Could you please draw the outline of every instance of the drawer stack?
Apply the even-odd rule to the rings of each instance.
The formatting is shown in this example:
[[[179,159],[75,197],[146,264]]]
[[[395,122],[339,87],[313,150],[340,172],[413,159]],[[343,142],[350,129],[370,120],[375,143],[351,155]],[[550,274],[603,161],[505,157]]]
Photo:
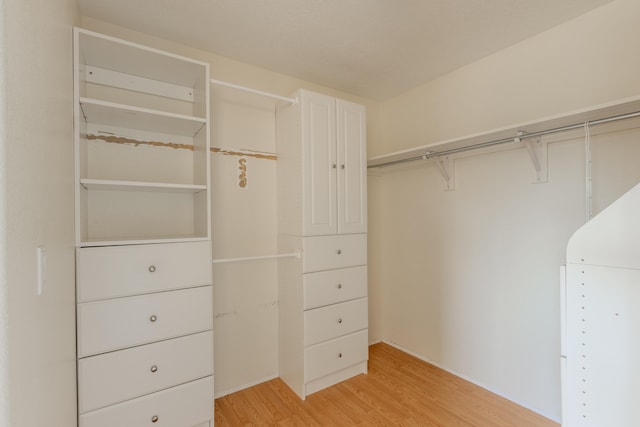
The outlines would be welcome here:
[[[188,427],[211,426],[213,421],[213,327],[210,241],[78,248],[77,255],[78,394],[80,427],[100,427],[104,426],[133,427],[158,425]]]
[[[368,313],[366,251],[366,234],[307,237],[302,238],[303,256],[304,356],[304,368],[305,396],[349,377],[367,371],[368,347]]]

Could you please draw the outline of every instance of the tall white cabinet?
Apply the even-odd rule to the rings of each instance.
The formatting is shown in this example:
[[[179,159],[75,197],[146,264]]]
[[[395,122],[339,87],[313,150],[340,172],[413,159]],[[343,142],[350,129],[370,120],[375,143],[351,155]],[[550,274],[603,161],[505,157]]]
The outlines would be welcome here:
[[[181,427],[209,427],[213,425],[213,326],[210,216],[209,125],[209,73],[208,64],[81,29],[74,29],[76,216],[77,340],[79,425],[83,427],[163,425]]]
[[[279,375],[301,398],[355,375],[367,372],[368,348],[366,154],[366,120],[364,106],[305,90],[299,90],[292,96],[299,100],[297,104],[279,106],[276,115],[278,151],[278,206],[279,250],[283,253],[300,252],[300,258],[283,258],[279,262]]]
[[[640,356],[640,343],[637,338],[640,332],[640,230],[640,184],[638,184],[576,231],[568,243],[566,273],[562,296],[561,350],[562,386],[562,427],[596,427],[605,426],[628,427],[637,426],[640,415],[638,400],[640,390],[640,371],[637,367]]]

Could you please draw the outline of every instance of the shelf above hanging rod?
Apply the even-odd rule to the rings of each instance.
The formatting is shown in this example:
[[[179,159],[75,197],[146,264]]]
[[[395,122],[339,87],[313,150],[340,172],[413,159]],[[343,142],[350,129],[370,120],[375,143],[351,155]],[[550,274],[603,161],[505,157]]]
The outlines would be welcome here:
[[[210,79],[211,83],[216,85],[230,88],[252,93],[271,98],[287,102],[294,104],[298,103],[298,99],[286,97],[274,94],[268,92],[239,85],[219,80],[214,79]]]
[[[284,258],[300,258],[300,252],[295,253],[291,253],[261,256],[245,257],[229,258],[213,259],[212,262],[214,264],[251,261],[266,260]]]
[[[633,97],[614,102],[555,116],[498,129],[488,132],[400,151],[368,159],[368,168],[377,168],[415,161],[428,159],[515,142],[517,138],[523,139],[542,136],[582,128],[587,124],[591,126],[640,116],[640,97]]]

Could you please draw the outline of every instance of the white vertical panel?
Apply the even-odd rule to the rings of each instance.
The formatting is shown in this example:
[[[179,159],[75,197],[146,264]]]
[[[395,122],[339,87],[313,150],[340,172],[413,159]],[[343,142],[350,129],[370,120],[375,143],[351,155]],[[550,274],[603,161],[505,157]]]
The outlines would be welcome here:
[[[367,233],[367,169],[366,162],[367,158],[366,149],[366,118],[364,106],[337,99],[337,150],[338,172],[337,185],[338,233]]]
[[[337,166],[336,149],[336,116],[335,98],[320,94],[302,91],[303,171],[304,186],[303,197],[304,220],[303,235],[312,235],[335,234],[337,230],[336,185]]]

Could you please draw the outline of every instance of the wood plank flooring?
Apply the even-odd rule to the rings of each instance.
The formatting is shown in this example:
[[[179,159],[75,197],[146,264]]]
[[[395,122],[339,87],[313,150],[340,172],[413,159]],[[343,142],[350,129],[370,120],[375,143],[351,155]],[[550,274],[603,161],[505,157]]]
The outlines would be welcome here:
[[[464,380],[385,344],[377,344],[370,347],[369,374],[358,376],[311,395],[303,402],[278,378],[217,399],[215,403],[215,427],[232,426],[419,426],[554,427],[558,424]]]

